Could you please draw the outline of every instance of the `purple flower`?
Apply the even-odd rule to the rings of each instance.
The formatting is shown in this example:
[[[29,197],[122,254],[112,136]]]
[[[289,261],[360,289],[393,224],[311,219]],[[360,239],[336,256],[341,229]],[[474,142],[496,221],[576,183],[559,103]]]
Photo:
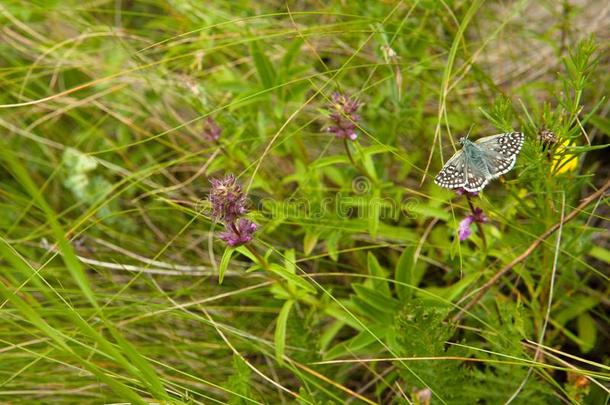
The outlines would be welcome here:
[[[237,218],[243,215],[247,212],[246,205],[246,198],[240,186],[233,175],[229,174],[223,179],[211,179],[212,188],[210,192],[209,199],[212,205],[212,216],[218,220],[223,220],[227,222],[232,222]]]
[[[472,233],[470,227],[472,223],[486,223],[488,219],[480,208],[475,208],[473,214],[469,215],[460,222],[458,230],[458,236],[460,241],[466,240]]]
[[[357,100],[353,99],[346,95],[335,92],[331,97],[332,102],[327,108],[330,113],[330,119],[333,124],[327,128],[327,131],[334,134],[337,138],[353,140],[357,139],[357,135],[356,131],[357,127],[355,123],[360,121],[360,116],[357,112],[361,105]]]
[[[224,179],[214,179],[210,180],[212,187],[210,192],[209,199],[212,205],[212,216],[217,220],[221,220],[226,230],[218,235],[228,246],[235,247],[243,245],[251,241],[254,233],[258,227],[255,223],[243,217],[247,212],[246,205],[246,196],[241,187],[233,175],[229,174]]]
[[[227,245],[231,247],[235,247],[243,245],[251,241],[254,233],[258,227],[255,223],[245,218],[240,218],[237,224],[232,223],[227,227],[227,231],[223,232],[219,235],[220,239],[226,242]]]
[[[458,236],[460,241],[464,241],[465,240],[470,236],[472,232],[470,228],[470,226],[473,221],[473,220],[472,216],[468,216],[461,221],[460,222],[458,232]]]
[[[454,190],[458,196],[465,195],[466,195],[469,197],[473,197],[478,196],[479,193],[477,192],[470,192],[461,187]]]
[[[222,130],[215,120],[211,117],[208,117],[205,121],[203,131],[203,136],[209,141],[216,141],[221,137]]]

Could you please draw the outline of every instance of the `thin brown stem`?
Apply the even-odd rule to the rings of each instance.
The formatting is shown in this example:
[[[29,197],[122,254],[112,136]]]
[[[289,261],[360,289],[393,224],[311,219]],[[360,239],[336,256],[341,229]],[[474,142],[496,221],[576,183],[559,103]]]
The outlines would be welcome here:
[[[581,201],[579,205],[559,222],[550,227],[544,232],[520,255],[493,275],[479,290],[472,300],[462,307],[458,313],[452,319],[453,322],[459,322],[463,316],[483,298],[489,289],[501,279],[505,274],[509,272],[517,265],[522,262],[551,235],[563,225],[576,217],[591,203],[602,196],[610,187],[610,178],[602,187]]]

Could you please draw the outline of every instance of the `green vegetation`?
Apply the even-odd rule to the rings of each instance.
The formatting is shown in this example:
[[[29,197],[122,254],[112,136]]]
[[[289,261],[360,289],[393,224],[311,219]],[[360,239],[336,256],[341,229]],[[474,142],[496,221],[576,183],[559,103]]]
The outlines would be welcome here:
[[[73,0],[0,1],[0,403],[331,404],[605,404],[609,398],[608,305],[610,267],[609,210],[610,78],[610,9],[604,0],[483,1],[443,0],[363,1]],[[471,139],[509,131],[523,131],[526,140],[513,169],[474,197],[441,188],[432,181],[469,131]],[[238,197],[247,196],[247,213]]]

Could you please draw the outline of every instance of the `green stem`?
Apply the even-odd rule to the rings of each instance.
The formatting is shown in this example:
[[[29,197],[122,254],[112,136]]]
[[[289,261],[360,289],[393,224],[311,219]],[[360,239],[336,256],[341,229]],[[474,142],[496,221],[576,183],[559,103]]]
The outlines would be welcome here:
[[[360,169],[359,167],[354,160],[349,147],[348,140],[345,138],[344,137],[343,141],[347,156],[354,167],[360,171]]]
[[[348,140],[344,137],[343,141],[346,152],[347,155],[350,161],[357,171],[359,172],[366,177],[374,184],[376,183],[375,179],[371,177],[371,175],[367,172],[365,168],[357,164],[354,159],[350,149]]]
[[[261,267],[267,271],[269,271],[269,265],[265,258],[258,253],[251,245],[247,244],[243,245],[254,255]]]

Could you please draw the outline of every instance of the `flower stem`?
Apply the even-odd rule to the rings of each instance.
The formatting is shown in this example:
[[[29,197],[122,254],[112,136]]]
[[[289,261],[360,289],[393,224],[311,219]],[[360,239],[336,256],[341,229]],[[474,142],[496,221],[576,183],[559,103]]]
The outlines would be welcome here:
[[[485,234],[482,225],[479,221],[475,221],[479,235],[481,239],[484,251],[487,252],[487,244]],[[477,215],[477,214],[474,206],[472,202],[471,198],[467,193],[466,195],[467,201],[471,210],[472,214],[476,219]]]
[[[247,244],[244,245],[248,251],[254,255],[261,267],[267,271],[269,271],[269,265],[265,258],[258,253],[251,245]]]
[[[353,158],[352,154],[349,147],[348,141],[345,137],[343,140],[343,141],[346,152],[347,155],[349,159],[353,166],[359,170],[360,170],[358,166],[355,162]]]
[[[366,177],[374,184],[376,183],[375,179],[372,178],[366,170],[365,168],[357,164],[354,159],[350,149],[348,140],[344,137],[343,141],[347,156],[354,167],[355,169]]]

